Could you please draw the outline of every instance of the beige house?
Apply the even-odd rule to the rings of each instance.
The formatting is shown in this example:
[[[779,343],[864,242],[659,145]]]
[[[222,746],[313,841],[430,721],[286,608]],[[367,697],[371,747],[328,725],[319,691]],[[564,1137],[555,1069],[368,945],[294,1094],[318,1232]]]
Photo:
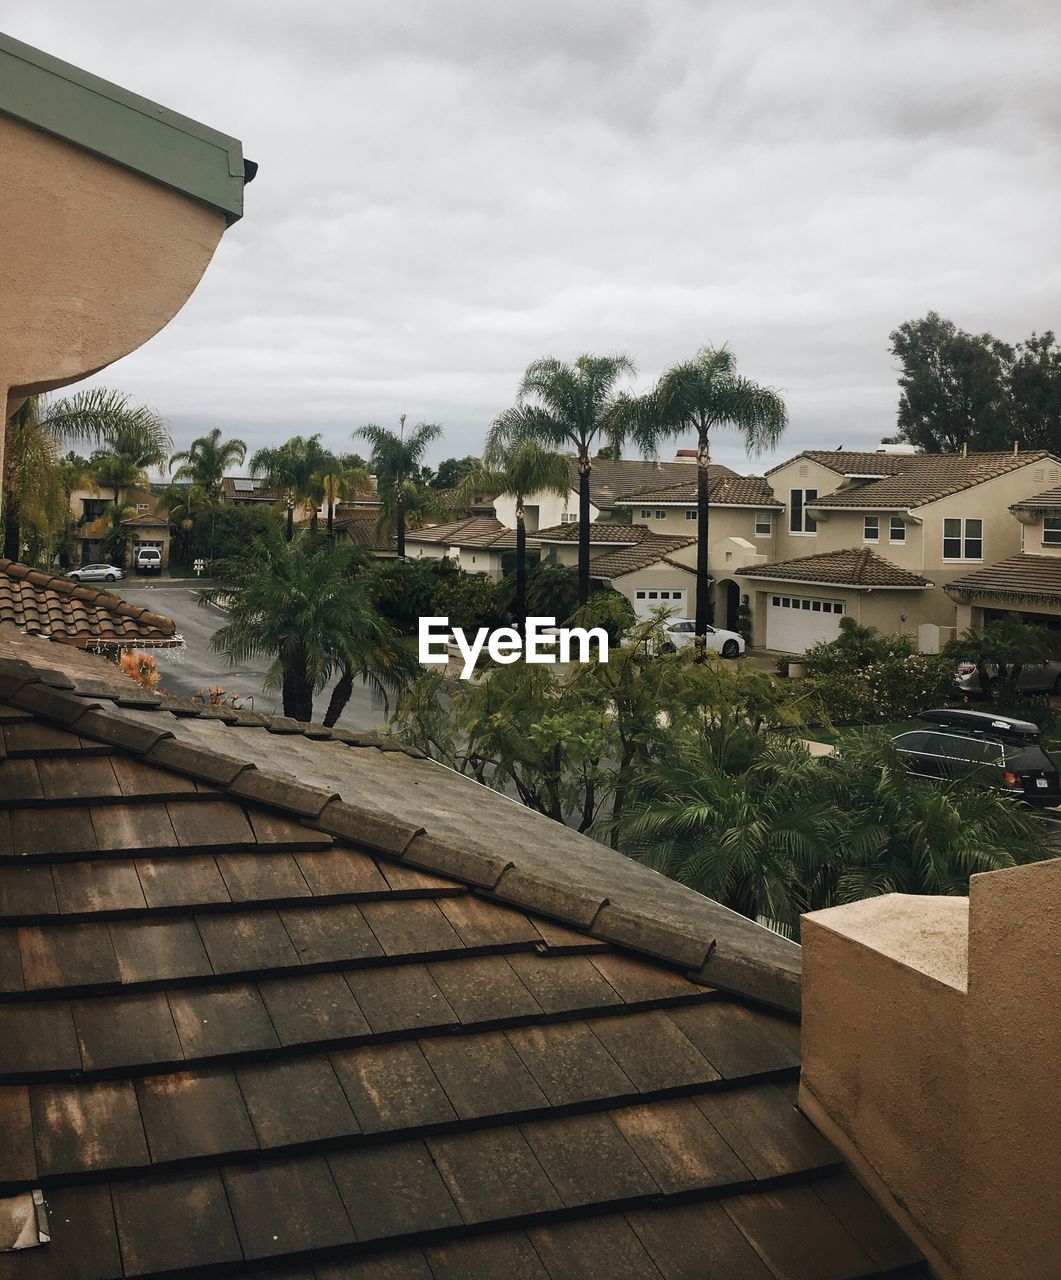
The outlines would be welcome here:
[[[1046,452],[962,454],[858,453],[811,453],[802,454],[767,474],[775,494],[785,507],[776,535],[775,568],[807,558],[865,549],[884,562],[925,583],[909,601],[909,608],[881,608],[884,630],[916,633],[922,624],[949,632],[958,622],[948,584],[967,575],[972,568],[1006,560],[1021,550],[1021,526],[1010,508],[1046,485],[1061,483],[1061,460]],[[835,636],[838,615],[820,608],[827,597],[807,593],[814,616],[789,626],[770,593],[760,604],[774,615],[756,624],[756,636],[771,638],[769,647],[798,653],[810,642]],[[840,603],[854,605],[854,597]]]
[[[503,574],[502,557],[505,551],[515,550],[517,534],[492,515],[476,514],[459,520],[406,532],[406,554],[409,559],[441,559],[447,557],[468,573],[485,573],[495,582],[499,582]]]
[[[4,305],[0,312],[0,401],[6,401],[5,420],[27,396],[67,386],[93,374],[140,346],[173,318],[191,295],[227,227],[242,215],[244,183],[254,174],[238,141],[6,36],[0,36],[0,221],[4,250]]]

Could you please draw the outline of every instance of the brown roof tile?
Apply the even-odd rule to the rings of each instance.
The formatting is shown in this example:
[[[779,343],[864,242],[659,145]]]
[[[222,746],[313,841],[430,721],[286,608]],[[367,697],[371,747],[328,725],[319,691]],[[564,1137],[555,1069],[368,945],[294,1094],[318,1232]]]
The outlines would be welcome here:
[[[1061,557],[1023,553],[981,568],[959,577],[946,584],[945,591],[960,599],[983,595],[998,597],[1013,601],[1031,601],[1056,602],[1061,599]]]
[[[890,587],[912,589],[922,589],[931,585],[925,578],[901,568],[872,550],[866,547],[819,554],[771,564],[750,566],[736,571],[737,576],[772,581],[868,588]]]
[[[959,454],[920,454],[911,456],[901,471],[881,479],[858,484],[826,495],[807,505],[824,509],[907,510],[927,504],[1033,463],[1051,459],[1052,455],[1044,450],[1017,454],[1011,452],[973,453],[965,457]]]
[[[0,1181],[12,1192],[42,1186],[51,1209],[52,1243],[19,1261],[40,1280],[87,1272],[101,1280],[194,1270],[326,1280],[350,1273],[387,1280],[493,1275],[564,1277],[671,1275],[680,1233],[685,1267],[756,1280],[756,1250],[820,1276],[870,1275],[916,1264],[918,1255],[837,1168],[836,1157],[772,1081],[796,1082],[798,1030],[793,1016],[764,1012],[758,998],[791,1004],[797,950],[692,894],[419,758],[292,732],[273,738],[268,768],[219,772],[218,759],[248,762],[261,730],[154,708],[117,708],[108,698],[71,722],[68,701],[39,698],[34,718],[0,719],[0,728],[55,730],[49,711],[74,730],[22,736],[18,756],[0,761],[9,843],[0,847],[0,1111],[8,1138],[0,1157]],[[726,959],[714,972],[752,993],[726,996],[682,974],[711,944]],[[56,798],[43,810],[29,770]],[[9,682],[14,697],[44,685],[31,671],[32,683]],[[600,935],[620,935],[641,957],[619,950]]]
[[[82,647],[102,641],[128,645],[139,643],[177,643],[173,621],[122,600],[111,592],[82,587],[71,580],[44,573],[5,559],[0,559],[0,623],[10,623],[28,632]]]
[[[625,546],[636,544],[646,538],[654,536],[651,530],[642,525],[624,524],[599,520],[591,523],[588,527],[590,544]],[[579,528],[577,521],[564,524],[548,527],[528,534],[528,542],[573,543],[578,542]]]
[[[1061,511],[1061,485],[1010,505],[1010,510],[1040,514],[1047,514]]]
[[[839,449],[834,451],[808,450],[772,468],[767,472],[768,476],[799,458],[806,458],[847,477],[888,476],[900,474],[916,463],[918,458],[924,456],[916,453],[889,453],[881,451],[853,451]]]
[[[782,505],[774,496],[768,481],[764,477],[728,475],[715,478],[709,486],[709,505],[781,509]],[[696,505],[698,498],[696,477],[690,480],[644,491],[618,500],[616,506],[635,507],[645,505],[668,506],[685,506]]]
[[[675,567],[686,569],[690,573],[695,572],[692,568],[671,560],[672,553],[695,542],[695,538],[691,536],[650,534],[634,545],[606,553],[592,559],[590,563],[590,576],[600,581],[611,581],[624,575],[665,561]]]
[[[454,546],[500,550],[514,549],[516,545],[516,531],[504,525],[493,515],[474,515],[464,519],[418,529],[407,532],[406,537],[408,542],[431,545]]]
[[[609,511],[619,498],[629,498],[642,490],[686,482],[695,474],[695,465],[688,462],[671,462],[632,460],[615,460],[594,458],[590,475],[590,500],[601,510]],[[724,477],[735,477],[736,473],[729,467],[711,463],[708,476],[713,480]],[[572,490],[578,489],[578,470],[576,460],[572,457],[569,461]]]

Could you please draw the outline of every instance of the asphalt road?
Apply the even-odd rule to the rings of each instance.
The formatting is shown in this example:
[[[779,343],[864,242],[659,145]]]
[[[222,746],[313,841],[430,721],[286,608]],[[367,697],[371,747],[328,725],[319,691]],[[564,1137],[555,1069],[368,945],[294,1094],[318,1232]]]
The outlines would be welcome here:
[[[174,693],[190,696],[217,685],[239,695],[244,705],[267,714],[282,714],[280,694],[264,691],[264,679],[269,663],[261,658],[231,668],[210,646],[211,637],[225,620],[225,612],[213,606],[202,606],[197,601],[203,583],[163,580],[148,584],[134,580],[118,584],[116,593],[129,602],[173,618],[186,643],[185,648],[176,650],[156,649],[151,652],[157,659],[161,677],[161,687]],[[372,730],[384,723],[387,717],[383,703],[366,687],[357,684],[338,724],[352,730]],[[330,690],[326,690],[315,700],[314,713],[317,720],[324,716]]]

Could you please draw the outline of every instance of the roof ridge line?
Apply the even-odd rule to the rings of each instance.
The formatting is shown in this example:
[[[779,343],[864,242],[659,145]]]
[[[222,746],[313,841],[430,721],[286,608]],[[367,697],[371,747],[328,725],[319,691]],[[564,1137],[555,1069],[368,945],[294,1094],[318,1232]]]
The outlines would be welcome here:
[[[28,581],[31,585],[102,607],[121,616],[163,624],[158,628],[172,634],[176,634],[176,625],[173,619],[144,608],[133,605],[105,589],[84,587],[80,582],[74,583],[70,579],[53,575],[20,562],[0,557],[0,572],[14,581]]]

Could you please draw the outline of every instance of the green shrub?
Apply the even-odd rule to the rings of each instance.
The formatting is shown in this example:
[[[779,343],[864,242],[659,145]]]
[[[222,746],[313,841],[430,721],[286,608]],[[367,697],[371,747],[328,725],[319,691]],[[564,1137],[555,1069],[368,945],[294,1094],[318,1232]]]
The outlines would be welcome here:
[[[874,693],[867,679],[858,672],[850,671],[835,671],[828,674],[811,676],[805,680],[802,687],[805,692],[819,699],[830,721],[835,724],[864,723],[878,719]]]
[[[908,719],[924,709],[952,700],[955,695],[954,667],[950,661],[939,656],[911,652],[906,654],[894,653],[866,665],[860,673],[870,688],[876,713],[871,719],[890,721]]]

